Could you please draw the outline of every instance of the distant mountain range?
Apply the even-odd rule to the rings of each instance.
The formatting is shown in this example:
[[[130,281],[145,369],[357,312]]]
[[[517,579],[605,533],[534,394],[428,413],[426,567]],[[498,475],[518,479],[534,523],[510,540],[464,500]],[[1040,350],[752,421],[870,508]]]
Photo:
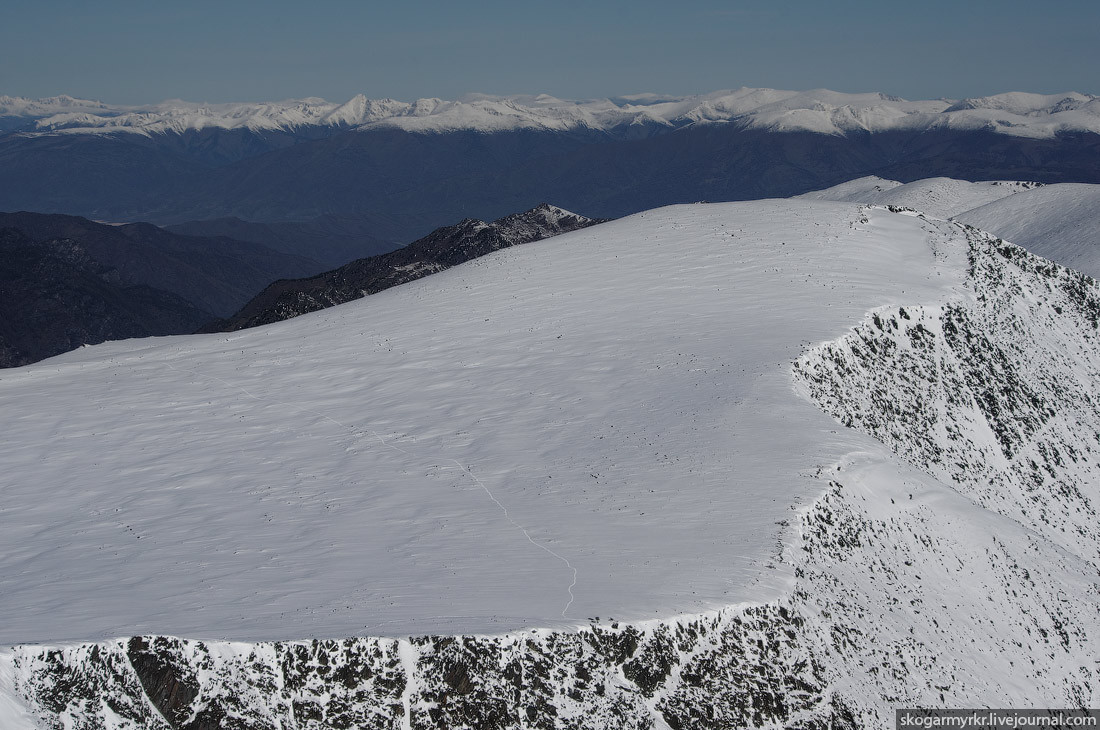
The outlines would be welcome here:
[[[1100,97],[1072,92],[1048,95],[1016,92],[978,98],[911,101],[879,93],[841,93],[823,89],[799,92],[757,88],[743,88],[682,97],[647,94],[581,101],[563,100],[548,95],[526,96],[468,95],[453,102],[430,97],[410,103],[387,99],[373,100],[359,94],[343,104],[312,98],[266,103],[199,104],[175,100],[144,107],[117,106],[63,96],[35,100],[0,95],[0,115],[4,128],[31,133],[100,133],[123,132],[149,136],[207,129],[240,129],[297,134],[308,128],[392,128],[420,132],[540,130],[562,132],[590,129],[633,138],[646,131],[725,123],[767,131],[804,131],[831,134],[935,129],[992,130],[1015,136],[1048,137],[1067,132],[1100,132]]]
[[[314,99],[258,104],[204,105],[173,101],[147,107],[121,107],[65,97],[36,100],[0,97],[0,209],[77,214],[100,220],[185,224],[224,236],[242,221],[277,226],[284,250],[335,265],[388,250],[466,217],[491,220],[546,200],[608,219],[669,203],[787,197],[868,175],[907,181],[939,176],[970,180],[1011,179],[1047,182],[1100,182],[1100,99],[1084,94],[1004,94],[980,99],[907,101],[884,95],[741,89],[691,97],[636,96],[577,102],[542,96],[508,97],[470,96],[457,101],[425,99],[410,103],[357,97],[343,104]]]

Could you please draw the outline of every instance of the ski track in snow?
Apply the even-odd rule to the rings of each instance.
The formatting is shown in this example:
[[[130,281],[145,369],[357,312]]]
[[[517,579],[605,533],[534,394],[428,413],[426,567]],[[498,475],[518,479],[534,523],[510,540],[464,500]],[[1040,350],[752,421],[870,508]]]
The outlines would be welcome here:
[[[412,458],[418,458],[413,453],[387,442],[383,436],[373,429],[360,430],[339,421],[326,414],[299,404],[273,400],[258,396],[245,388],[216,376],[201,374],[194,370],[177,368],[165,359],[165,366],[176,372],[186,372],[203,379],[217,381],[258,401],[287,406],[322,418],[340,427],[355,436],[369,433],[375,437],[381,445]],[[574,590],[578,577],[577,570],[568,559],[545,545],[534,540],[528,531],[512,517],[508,510],[485,484],[473,472],[472,468],[453,458],[445,457],[453,463],[479,487],[487,494],[490,499],[501,511],[510,524],[522,532],[528,542],[560,561],[572,572],[572,581],[567,588],[568,599],[561,613],[562,618],[567,618],[567,613],[574,600]],[[429,465],[442,469],[437,463]]]
[[[489,497],[502,511],[509,522],[521,531],[530,543],[551,555],[565,564],[573,573],[572,583],[567,588],[569,599],[561,613],[561,617],[565,618],[568,610],[572,604],[574,599],[573,589],[577,581],[577,570],[566,558],[546,546],[535,541],[526,529],[513,519],[506,508],[493,494],[488,488],[473,472],[471,468],[463,465],[456,460],[450,459],[483,489]]]

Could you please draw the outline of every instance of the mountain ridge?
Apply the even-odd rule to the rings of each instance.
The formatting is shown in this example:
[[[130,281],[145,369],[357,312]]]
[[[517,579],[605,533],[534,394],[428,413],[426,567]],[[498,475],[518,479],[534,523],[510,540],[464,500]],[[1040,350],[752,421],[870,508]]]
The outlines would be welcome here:
[[[3,294],[4,317],[0,321],[0,368],[24,365],[80,346],[115,339],[189,333],[220,315],[225,316],[237,310],[271,280],[285,274],[308,273],[324,267],[316,261],[275,251],[259,244],[224,238],[207,238],[173,233],[146,223],[107,225],[76,216],[22,212],[0,213],[0,230],[4,231]]]
[[[232,331],[268,324],[351,301],[415,280],[501,249],[544,239],[604,222],[578,215],[544,202],[530,210],[509,215],[488,223],[468,218],[454,225],[438,229],[427,236],[392,252],[353,261],[336,269],[309,278],[275,281],[229,318],[204,325],[202,332]]]
[[[1022,246],[1033,253],[1100,279],[1100,221],[1096,214],[1100,201],[1100,185],[1076,183],[1043,184],[1034,182],[1002,180],[975,182],[942,178],[930,178],[907,183],[870,176],[846,182],[834,187],[797,196],[807,200],[832,200],[913,208],[934,217],[954,220],[980,228]]]
[[[1008,94],[972,100],[950,112],[951,100],[905,102],[886,95],[741,89],[691,97],[644,97],[572,102],[545,96],[515,97],[467,96],[464,100],[333,104],[316,99],[270,104],[169,104],[161,109],[79,112],[79,101],[62,100],[60,116],[33,117],[49,107],[8,99],[7,111],[31,116],[0,116],[0,169],[0,208],[83,215],[93,219],[232,229],[231,218],[305,234],[332,265],[416,239],[464,217],[491,220],[546,200],[599,218],[616,218],[668,204],[791,196],[870,174],[907,181],[936,176],[973,180],[1034,180],[1045,183],[1100,183],[1100,101],[1085,95]]]
[[[61,97],[30,99],[0,96],[0,117],[28,120],[24,133],[132,133],[148,135],[216,127],[226,129],[244,128],[253,131],[288,131],[311,126],[351,129],[392,126],[409,131],[436,133],[455,130],[500,131],[524,128],[555,131],[590,130],[608,133],[632,129],[678,129],[695,124],[728,123],[771,131],[807,131],[826,134],[945,128],[990,129],[1009,135],[1048,137],[1071,131],[1100,132],[1100,102],[1098,97],[1072,92],[1046,95],[1018,92],[958,100],[909,101],[881,93],[839,93],[828,90],[790,91],[746,87],[691,96],[649,98],[645,95],[580,101],[561,100],[547,95],[496,96],[472,93],[452,102],[430,97],[410,102],[369,98],[360,94],[341,104],[314,98],[258,103],[197,104],[178,100],[142,107],[109,106],[100,102]]]

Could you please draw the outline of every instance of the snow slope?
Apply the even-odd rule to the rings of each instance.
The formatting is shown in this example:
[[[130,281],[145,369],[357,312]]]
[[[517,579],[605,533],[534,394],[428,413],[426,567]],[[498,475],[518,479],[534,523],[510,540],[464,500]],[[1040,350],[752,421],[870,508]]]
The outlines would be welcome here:
[[[0,720],[45,727],[157,728],[230,722],[251,727],[883,727],[897,706],[1093,706],[1100,701],[1100,538],[1096,525],[1100,454],[1100,289],[1087,278],[960,224],[838,202],[762,201],[666,208],[495,254],[360,301],[236,335],[133,341],[90,348],[0,375],[0,400],[14,427],[0,447],[3,642],[17,645],[0,655]],[[77,641],[139,633],[184,635]]]
[[[977,99],[909,101],[879,93],[844,94],[823,89],[802,91],[742,88],[684,97],[629,96],[620,98],[573,101],[542,95],[498,96],[471,94],[453,102],[434,98],[405,102],[387,99],[371,100],[360,94],[341,104],[314,98],[262,103],[200,104],[175,100],[147,107],[122,107],[64,97],[37,100],[0,96],[0,118],[26,119],[34,125],[29,131],[82,133],[119,132],[154,134],[212,127],[260,130],[288,130],[311,125],[366,128],[386,126],[421,132],[439,132],[468,129],[490,132],[516,129],[567,130],[582,129],[609,130],[651,127],[673,129],[692,125],[733,123],[743,127],[773,131],[806,131],[835,135],[866,131],[954,129],[991,131],[1016,136],[1048,139],[1065,132],[1100,132],[1100,99],[1073,92],[1045,96],[1016,92]]]
[[[1021,195],[989,203],[958,214],[957,220],[990,231],[1039,255],[1100,279],[1100,185],[1065,183],[1040,187]]]
[[[796,196],[808,200],[831,200],[911,208],[939,218],[952,218],[993,233],[1046,258],[1096,277],[1100,277],[1100,185],[1068,183],[1051,185],[1014,181],[995,181],[973,182],[944,178],[929,178],[905,184],[872,176],[867,176],[826,189]]]
[[[796,197],[809,200],[831,200],[911,208],[935,217],[948,219],[975,208],[1021,192],[1041,186],[1037,183],[1013,181],[993,181],[973,182],[942,177],[924,179],[905,184],[872,176],[868,176],[844,183],[824,190],[807,193]]]
[[[243,639],[492,631],[575,624],[593,616],[635,619],[688,612],[777,595],[790,576],[768,567],[787,511],[819,489],[805,474],[841,454],[831,421],[791,394],[787,366],[806,343],[831,338],[866,311],[901,294],[935,300],[960,278],[938,262],[907,219],[885,219],[903,244],[883,249],[880,231],[854,231],[851,205],[764,203],[663,209],[490,257],[347,306],[237,335],[157,339],[90,348],[0,376],[0,400],[19,434],[0,447],[0,485],[7,496],[0,532],[0,572],[11,577],[0,598],[0,642],[26,642],[150,633]]]

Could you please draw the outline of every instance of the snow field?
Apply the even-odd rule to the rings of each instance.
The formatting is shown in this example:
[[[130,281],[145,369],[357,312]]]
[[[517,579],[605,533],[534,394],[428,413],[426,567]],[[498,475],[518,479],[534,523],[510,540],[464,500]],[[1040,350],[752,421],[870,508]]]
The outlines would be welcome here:
[[[889,301],[937,301],[962,281],[958,232],[912,217],[865,213],[847,204],[766,202],[667,208],[494,255],[359,302],[238,334],[155,339],[101,345],[0,375],[0,399],[15,434],[0,446],[0,564],[4,642],[40,642],[152,633],[243,640],[436,633],[495,633],[530,626],[576,626],[593,617],[656,618],[774,597],[790,586],[791,574],[774,560],[788,510],[819,493],[812,471],[846,452],[846,437],[829,418],[791,391],[790,364],[808,345],[835,337],[870,309]]]

